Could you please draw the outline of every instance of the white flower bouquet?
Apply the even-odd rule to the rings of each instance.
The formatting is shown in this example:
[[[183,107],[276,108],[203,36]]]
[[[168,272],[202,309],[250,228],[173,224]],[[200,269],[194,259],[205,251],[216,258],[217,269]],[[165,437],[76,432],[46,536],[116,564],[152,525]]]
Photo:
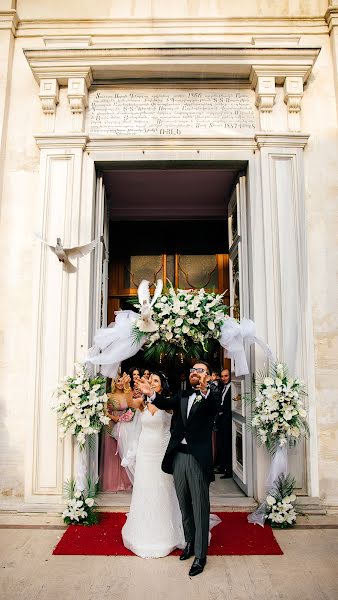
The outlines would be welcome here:
[[[66,524],[71,524],[92,525],[98,523],[98,517],[96,509],[97,505],[94,498],[97,496],[98,488],[97,484],[93,485],[90,479],[88,482],[88,489],[79,491],[76,487],[76,484],[74,480],[70,480],[65,483],[64,489],[65,493],[68,497],[67,507],[62,514],[63,519]]]
[[[86,437],[99,432],[103,425],[108,425],[110,418],[105,414],[105,409],[107,401],[106,388],[106,379],[102,377],[98,377],[90,378],[82,364],[75,364],[75,376],[69,377],[65,377],[57,391],[57,401],[53,407],[59,415],[60,432],[63,437],[68,432],[75,436],[80,447],[83,448],[85,443]]]
[[[296,501],[296,495],[293,493],[295,481],[290,475],[284,476],[282,473],[278,478],[269,493],[264,504],[265,510],[265,518],[273,528],[288,528],[293,526],[296,522],[297,514],[293,503]]]
[[[278,446],[293,445],[303,436],[308,435],[308,427],[305,419],[307,415],[304,405],[304,399],[306,395],[303,382],[289,377],[285,366],[280,363],[271,366],[269,374],[262,377],[257,389],[257,393],[252,405],[252,415],[251,426],[255,428],[258,439],[262,444],[266,444],[267,448],[274,452]]]
[[[214,342],[220,338],[221,334],[220,328],[228,317],[228,308],[223,302],[223,294],[207,293],[203,288],[199,290],[176,290],[170,285],[168,292],[160,296],[152,307],[152,319],[156,327],[155,331],[149,334],[145,347],[146,358],[157,359],[162,352],[169,357],[173,357],[177,351],[181,352],[187,357],[201,358],[210,351]],[[135,338],[139,339],[145,335],[140,328],[143,322],[139,319],[135,324]],[[140,308],[140,304],[135,306]]]

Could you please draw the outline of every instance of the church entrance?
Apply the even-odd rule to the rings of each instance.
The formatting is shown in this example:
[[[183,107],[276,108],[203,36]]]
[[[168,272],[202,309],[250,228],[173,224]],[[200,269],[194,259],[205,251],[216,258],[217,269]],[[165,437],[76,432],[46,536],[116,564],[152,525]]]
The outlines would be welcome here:
[[[233,162],[206,161],[197,165],[193,162],[150,161],[138,163],[102,163],[96,165],[98,174],[96,199],[97,209],[96,219],[97,233],[103,236],[104,244],[96,259],[97,292],[94,319],[96,327],[114,322],[115,310],[131,309],[141,279],[148,279],[153,290],[158,279],[181,289],[198,289],[203,287],[208,291],[224,294],[224,303],[230,307],[230,315],[238,318],[247,307],[248,287],[242,283],[248,268],[241,245],[245,239],[243,212],[247,208],[240,205],[245,195],[245,165]],[[211,488],[211,496],[215,504],[224,502],[224,498],[252,496],[251,445],[247,431],[243,393],[246,384],[244,378],[235,378],[232,373],[232,396],[229,414],[231,442],[227,441],[232,477],[221,480],[219,475]],[[123,370],[136,369],[161,369],[168,376],[171,392],[184,389],[189,375],[190,362],[179,352],[170,360],[164,355],[160,356],[160,364],[145,360],[143,350],[122,365]],[[232,370],[232,366],[219,345],[206,358],[219,379],[223,369]],[[106,489],[105,504],[116,504],[117,496],[108,497],[113,490]],[[109,469],[109,463],[101,461],[101,469]],[[217,462],[215,433],[215,462]],[[104,452],[101,439],[100,453]]]

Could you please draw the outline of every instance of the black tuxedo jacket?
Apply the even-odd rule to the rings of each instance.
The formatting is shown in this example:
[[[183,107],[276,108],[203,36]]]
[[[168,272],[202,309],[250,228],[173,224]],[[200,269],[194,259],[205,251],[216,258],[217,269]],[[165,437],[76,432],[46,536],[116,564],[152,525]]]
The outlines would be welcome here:
[[[191,408],[188,419],[187,415],[188,399],[192,392],[191,390],[179,391],[173,398],[165,398],[157,393],[152,403],[160,409],[166,410],[170,409],[174,411],[171,433],[171,437],[162,463],[162,468],[164,472],[173,474],[173,461],[179,446],[183,439],[185,438],[191,453],[200,464],[207,476],[209,481],[214,481],[214,474],[212,448],[212,433],[214,420],[221,401],[221,394],[217,391],[210,391],[207,397],[195,402]]]

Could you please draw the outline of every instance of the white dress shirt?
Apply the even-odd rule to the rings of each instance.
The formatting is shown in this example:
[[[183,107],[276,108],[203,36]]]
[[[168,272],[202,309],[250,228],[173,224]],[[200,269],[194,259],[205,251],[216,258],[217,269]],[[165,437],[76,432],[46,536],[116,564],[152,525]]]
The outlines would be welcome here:
[[[231,383],[228,383],[224,389],[223,388],[222,395],[222,399],[221,403],[220,408],[222,408],[224,403],[225,397],[231,385]]]
[[[190,412],[196,398],[196,392],[193,392],[189,397],[188,401],[187,410],[187,419],[188,419]],[[205,398],[209,395],[210,390],[208,389],[206,393],[204,395],[202,392],[198,392]],[[187,444],[186,438],[184,438],[181,443],[183,444]]]

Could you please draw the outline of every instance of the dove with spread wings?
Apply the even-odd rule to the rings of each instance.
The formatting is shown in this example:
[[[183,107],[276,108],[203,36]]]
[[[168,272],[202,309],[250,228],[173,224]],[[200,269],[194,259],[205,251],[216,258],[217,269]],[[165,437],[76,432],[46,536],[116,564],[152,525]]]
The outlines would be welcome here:
[[[152,320],[153,309],[152,308],[159,296],[161,295],[163,287],[163,283],[160,278],[157,282],[155,291],[152,299],[150,298],[149,281],[145,280],[142,280],[138,288],[138,296],[140,308],[140,317],[137,322],[138,329],[143,332],[148,333],[156,331],[158,329],[158,325]]]
[[[57,242],[55,246],[49,244],[44,240],[39,237],[40,241],[49,247],[52,252],[57,256],[59,262],[63,263],[63,268],[66,272],[71,273],[75,273],[78,269],[68,260],[71,258],[80,258],[90,253],[96,246],[100,240],[99,238],[88,243],[80,246],[76,246],[68,248],[63,247],[61,242],[61,238],[57,238]]]

